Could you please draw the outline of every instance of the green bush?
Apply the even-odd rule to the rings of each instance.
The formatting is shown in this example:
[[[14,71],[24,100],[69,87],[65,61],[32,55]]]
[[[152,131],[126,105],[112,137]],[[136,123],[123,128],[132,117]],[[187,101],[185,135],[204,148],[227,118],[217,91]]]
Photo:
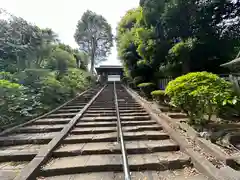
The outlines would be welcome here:
[[[58,48],[52,53],[52,57],[47,60],[45,67],[58,72],[58,73],[61,77],[64,73],[66,73],[69,68],[73,68],[77,67],[76,60],[73,55],[68,52]]]
[[[0,109],[1,113],[0,118],[1,116],[1,120],[0,124],[2,125],[7,124],[13,121],[13,117],[18,116],[20,115],[20,111],[21,111],[20,107],[24,100],[24,95],[23,93],[24,87],[16,83],[13,83],[7,80],[0,80]]]
[[[44,78],[41,82],[41,88],[40,93],[41,91],[41,96],[40,100],[43,105],[44,109],[48,109],[60,104],[67,100],[71,95],[71,87],[67,87],[69,86],[62,83],[53,77],[51,76],[48,77]]]
[[[135,86],[137,86],[145,81],[143,77],[142,76],[138,76],[133,79],[133,84],[134,82]]]
[[[75,94],[79,91],[81,91],[85,89],[89,86],[89,74],[82,70],[73,68],[71,69],[69,69],[60,80],[65,86],[71,88],[71,94]]]
[[[156,91],[152,91],[151,94],[154,100],[155,100],[160,104],[166,104],[167,100],[168,102],[168,97],[165,92],[164,90],[154,90]]]
[[[143,93],[147,98],[151,98],[151,93],[155,88],[155,84],[150,82],[146,83],[142,83],[138,85],[138,86]]]
[[[17,82],[18,80],[14,75],[9,72],[3,72],[5,71],[1,72],[0,73],[0,80],[7,80],[11,82]]]
[[[37,89],[41,87],[41,80],[46,77],[49,76],[50,72],[49,70],[45,69],[25,69],[25,70],[20,72],[16,74],[17,80],[18,78],[18,83],[19,83],[30,88],[32,88]]]
[[[210,121],[213,114],[218,113],[218,110],[224,105],[228,103],[236,103],[236,98],[232,94],[232,85],[228,82],[214,74],[206,72],[193,72],[195,73],[190,73],[183,76],[177,78],[169,83],[166,89],[166,93],[171,99],[171,103],[177,107],[182,109],[188,115],[190,120],[189,123],[194,124],[204,124]],[[208,117],[206,120],[204,117],[206,114]]]

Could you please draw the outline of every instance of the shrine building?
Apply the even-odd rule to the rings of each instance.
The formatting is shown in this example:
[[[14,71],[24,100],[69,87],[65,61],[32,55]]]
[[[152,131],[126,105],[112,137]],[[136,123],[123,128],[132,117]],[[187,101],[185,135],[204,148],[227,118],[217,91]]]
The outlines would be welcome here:
[[[123,70],[122,66],[115,66],[107,65],[104,65],[100,66],[95,68],[95,69],[97,73],[97,74],[99,77],[99,81],[102,83],[114,81],[121,81],[121,80],[123,77]]]

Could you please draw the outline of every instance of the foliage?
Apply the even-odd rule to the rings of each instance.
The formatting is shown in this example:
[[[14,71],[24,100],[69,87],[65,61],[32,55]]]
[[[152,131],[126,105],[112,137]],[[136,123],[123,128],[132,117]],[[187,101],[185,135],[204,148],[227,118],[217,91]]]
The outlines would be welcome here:
[[[74,36],[76,41],[79,46],[80,50],[81,50],[88,54],[91,58],[91,72],[93,73],[94,69],[94,65],[102,61],[106,60],[106,55],[107,57],[110,52],[111,48],[113,45],[113,38],[111,26],[109,25],[104,17],[93,12],[89,10],[83,14],[82,18],[78,22],[76,31]]]
[[[179,77],[169,83],[166,89],[166,93],[171,99],[171,103],[175,106],[180,108],[186,112],[190,119],[190,123],[197,124],[202,124],[206,123],[210,121],[213,114],[218,112],[220,108],[228,103],[233,104],[231,103],[236,103],[236,98],[232,94],[231,84],[223,79],[214,74],[206,72],[195,72],[193,73],[189,73],[185,75]],[[208,116],[207,121],[204,117],[204,114]]]
[[[9,72],[2,71],[1,73],[0,71],[0,80],[7,80],[11,82],[17,82],[18,80],[14,75]]]
[[[146,82],[148,83],[142,83],[138,85],[138,86],[147,98],[151,98],[151,93],[155,88],[155,84],[150,82]]]
[[[159,77],[171,76],[175,77],[193,71],[207,71],[215,73],[224,73],[225,70],[219,66],[235,57],[240,46],[240,40],[239,31],[240,27],[239,14],[239,2],[235,1],[221,0],[204,2],[196,0],[184,1],[186,0],[169,0],[165,1],[153,0],[140,0],[139,7],[129,10],[122,18],[117,27],[117,44],[118,54],[124,67],[125,74],[133,81],[135,77],[142,76],[147,81],[152,81],[156,84]],[[141,61],[141,66],[138,65]]]
[[[13,117],[17,115],[19,115],[18,107],[21,105],[22,101],[21,97],[23,96],[22,89],[23,91],[23,87],[20,85],[16,83],[11,83],[10,81],[4,80],[0,80],[0,101],[1,107],[0,105],[1,115],[1,124],[6,124],[9,122],[11,122]]]
[[[38,102],[38,94],[30,94],[29,89],[23,86],[16,83],[13,83],[9,81],[5,80],[0,80],[0,100],[1,105],[0,107],[1,113],[0,120],[0,124],[3,125],[7,124],[12,123],[14,122],[16,118],[23,118],[28,117],[34,115],[34,113],[36,113],[38,109],[36,107],[40,105],[40,102]]]
[[[170,49],[169,54],[171,56],[172,60],[176,60],[174,61],[182,64],[182,73],[188,73],[190,70],[190,58],[189,56],[191,52],[194,47],[194,44],[196,40],[190,38],[185,41],[180,41],[182,42],[177,43]]]
[[[88,72],[87,74],[85,71],[77,69],[69,69],[66,73],[62,78],[60,81],[67,87],[69,87],[71,90],[71,94],[76,94],[77,91],[81,91],[85,89],[85,88],[89,86],[89,81],[91,81],[91,77]]]
[[[77,61],[77,64],[79,68],[84,70],[86,71],[88,70],[89,58],[87,54],[83,52],[79,52],[76,50],[75,49],[74,56]]]
[[[166,104],[167,99],[168,101],[168,96],[166,94],[164,90],[154,90],[156,91],[152,91],[151,94],[154,100],[155,100],[160,104]]]
[[[0,19],[0,27],[1,25],[0,34],[0,69],[5,71],[14,72],[22,70],[28,68],[39,67],[44,59],[50,52],[50,43],[53,43],[57,41],[55,33],[49,29],[41,29],[38,27],[29,23],[23,19],[10,14],[2,10],[1,10],[0,14],[3,16],[8,17],[8,19]]]
[[[35,25],[33,25],[23,19],[10,14],[0,8],[0,26],[1,24],[0,33],[0,108],[1,113],[0,118],[0,125],[17,124],[43,113],[53,108],[74,96],[80,91],[84,90],[90,86],[94,79],[87,71],[88,62],[89,56],[85,53],[76,49],[74,49],[67,45],[59,42],[55,33],[50,29],[42,29]]]
[[[160,78],[171,77],[176,77],[181,75],[182,71],[182,67],[180,63],[176,62],[169,62],[169,63],[162,65],[159,67],[159,70],[156,75],[157,76]]]
[[[136,76],[138,77],[135,77],[133,81],[135,85],[136,86],[137,86],[145,81],[144,77],[140,76]]]
[[[41,97],[40,101],[46,106],[44,108],[48,109],[52,107],[50,106],[55,106],[60,103],[66,101],[70,96],[70,92],[69,94],[70,89],[68,86],[64,86],[64,84],[63,84],[55,78],[51,76],[48,76],[41,81],[41,85],[42,85],[40,90],[41,92]]]
[[[48,62],[47,63],[46,68],[56,71],[57,71],[60,76],[64,74],[67,70],[68,68],[72,68],[76,67],[76,60],[75,60],[73,55],[68,52],[61,49],[56,49],[52,54],[52,55]]]
[[[18,80],[18,83],[30,88],[38,89],[41,85],[41,79],[49,75],[50,73],[51,72],[47,69],[25,69],[25,70],[15,74],[15,76]]]
[[[149,82],[145,83],[142,83],[137,86],[140,88],[145,87],[154,86],[154,84]]]

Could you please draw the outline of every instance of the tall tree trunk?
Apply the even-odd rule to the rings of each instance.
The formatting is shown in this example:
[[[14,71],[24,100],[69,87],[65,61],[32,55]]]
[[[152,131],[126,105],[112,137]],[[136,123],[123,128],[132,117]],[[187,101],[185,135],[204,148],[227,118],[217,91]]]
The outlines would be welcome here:
[[[92,46],[91,59],[91,69],[90,70],[91,74],[94,74],[94,70],[95,60],[95,40],[96,39],[92,38]]]
[[[183,55],[182,62],[182,73],[185,74],[189,73],[190,71],[190,57],[189,59],[188,55],[184,56]]]
[[[92,75],[94,72],[94,63],[95,65],[94,60],[94,54],[91,54],[91,67],[90,71]]]

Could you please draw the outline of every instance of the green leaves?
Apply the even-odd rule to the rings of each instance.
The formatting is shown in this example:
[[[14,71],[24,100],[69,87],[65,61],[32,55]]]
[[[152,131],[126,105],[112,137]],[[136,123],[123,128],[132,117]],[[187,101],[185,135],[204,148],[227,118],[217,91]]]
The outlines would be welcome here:
[[[240,22],[235,19],[239,10],[239,3],[227,0],[202,2],[197,0],[168,0],[164,1],[160,0],[141,0],[138,7],[127,12],[118,25],[117,32],[117,44],[119,56],[124,66],[125,73],[133,80],[136,76],[142,76],[149,81],[153,81],[157,82],[159,76],[165,77],[168,76],[176,76],[193,71],[207,71],[220,74],[223,70],[220,65],[234,58],[240,46],[240,35],[239,37]],[[139,70],[138,62],[143,60],[151,69],[151,73],[147,75],[135,73]]]
[[[27,120],[63,103],[80,91],[85,90],[92,82],[92,77],[86,72],[88,63],[89,56],[86,54],[65,44],[58,42],[55,33],[50,29],[41,29],[38,27],[29,23],[23,19],[10,15],[7,20],[3,19],[0,20],[0,90],[0,125],[7,125],[13,123],[18,123]]]
[[[23,70],[27,68],[33,68],[40,67],[43,60],[49,52],[47,49],[50,49],[50,43],[54,43],[56,40],[56,35],[49,29],[41,29],[34,25],[29,23],[23,19],[10,14],[5,12],[5,14],[8,19],[0,19],[0,47],[1,51],[0,56],[0,70],[2,70],[14,72]]]
[[[146,83],[142,83],[137,86],[147,98],[151,98],[151,93],[155,88],[156,85],[154,83],[148,82]]]
[[[78,22],[76,31],[74,36],[75,40],[79,46],[80,50],[81,50],[86,53],[91,57],[91,70],[92,74],[93,72],[94,65],[102,61],[106,60],[106,58],[109,54],[112,46],[113,46],[113,38],[111,26],[109,25],[104,17],[93,12],[89,10],[83,14],[82,18]]]
[[[67,70],[69,68],[73,68],[77,66],[76,61],[76,60],[73,55],[68,52],[63,50],[59,48],[57,48],[52,54],[52,55],[48,61],[46,67],[52,70],[58,71],[59,75],[63,75]]]
[[[168,97],[165,92],[166,91],[160,90],[154,90],[156,91],[152,91],[151,94],[154,100],[155,100],[160,104],[162,104],[166,105],[166,102],[164,101],[168,101],[169,98]]]
[[[166,94],[171,98],[171,102],[176,106],[183,109],[184,111],[188,113],[192,123],[204,123],[208,122],[204,119],[204,115],[208,115],[208,120],[210,120],[212,115],[218,112],[222,105],[236,103],[237,101],[233,95],[231,88],[231,84],[223,79],[214,74],[206,72],[197,72],[193,73],[190,73],[186,75],[177,78],[169,83],[166,89]]]

